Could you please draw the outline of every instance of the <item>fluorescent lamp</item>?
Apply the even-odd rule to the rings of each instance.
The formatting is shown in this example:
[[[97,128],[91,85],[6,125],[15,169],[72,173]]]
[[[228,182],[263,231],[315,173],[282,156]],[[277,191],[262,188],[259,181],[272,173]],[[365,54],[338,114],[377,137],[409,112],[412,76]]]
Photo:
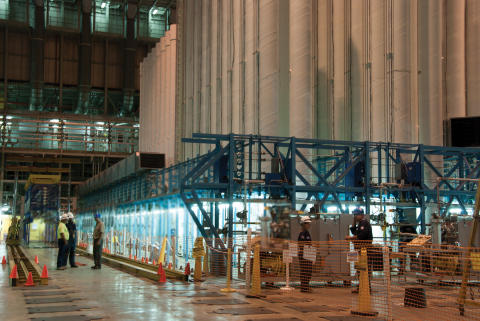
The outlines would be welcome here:
[[[101,7],[103,10],[106,6],[106,2],[102,2]]]
[[[331,206],[327,207],[327,213],[333,213],[337,211],[338,209],[338,207],[336,206]]]
[[[158,13],[158,10],[156,9],[154,9],[152,14],[154,15]]]

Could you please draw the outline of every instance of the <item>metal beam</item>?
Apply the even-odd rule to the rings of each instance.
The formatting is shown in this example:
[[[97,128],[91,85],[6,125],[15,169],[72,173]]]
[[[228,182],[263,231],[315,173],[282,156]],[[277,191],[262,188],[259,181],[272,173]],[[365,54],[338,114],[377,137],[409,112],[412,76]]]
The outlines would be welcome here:
[[[34,163],[54,163],[59,164],[57,163],[68,164],[81,164],[81,159],[77,158],[52,158],[34,157],[24,156],[26,157],[11,156],[7,156],[7,162],[13,162]]]
[[[44,167],[24,166],[10,166],[9,165],[5,166],[5,171],[18,172],[26,172],[43,173],[41,172],[50,173],[69,173],[71,169],[67,168],[56,168]]]

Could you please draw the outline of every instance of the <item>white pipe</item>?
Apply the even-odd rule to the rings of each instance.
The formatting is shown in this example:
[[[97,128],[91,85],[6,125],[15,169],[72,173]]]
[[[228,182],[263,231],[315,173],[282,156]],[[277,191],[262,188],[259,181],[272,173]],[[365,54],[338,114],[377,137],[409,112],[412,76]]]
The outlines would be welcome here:
[[[350,124],[350,120],[347,109],[347,86],[347,81],[346,72],[349,70],[345,67],[348,60],[349,62],[349,56],[346,50],[346,34],[347,30],[345,13],[346,9],[345,5],[345,1],[333,1],[333,79],[333,139],[342,140],[351,140]]]
[[[393,37],[392,41],[393,47],[393,66],[392,75],[393,79],[392,98],[393,119],[392,123],[393,127],[392,130],[393,142],[400,143],[412,143],[411,108],[411,103],[410,99],[411,95],[410,84],[410,45],[410,26],[411,22],[410,15],[410,2],[401,0],[393,0],[393,17],[392,26]]]
[[[446,6],[445,10],[446,18],[446,80],[446,97],[447,119],[454,117],[466,117],[466,82],[465,59],[465,12],[466,0],[446,0]]]
[[[389,59],[386,50],[386,24],[386,0],[370,0],[371,24],[371,79],[371,90],[372,94],[371,99],[371,116],[370,139],[373,141],[386,141],[388,136],[387,134],[388,122],[388,114],[386,96],[386,79],[388,79],[386,72],[386,59]]]
[[[311,64],[312,58],[311,23],[312,19],[312,4],[310,1],[290,2],[290,6],[289,10],[290,18],[290,44],[289,46],[290,62],[290,135],[292,136],[309,138],[313,136],[313,117],[311,73],[313,69]]]
[[[419,1],[421,19],[419,19],[420,26],[419,47],[418,53],[420,68],[420,72],[418,76],[419,82],[419,89],[420,105],[419,122],[420,128],[419,143],[431,145],[443,145],[443,83],[443,58],[442,54],[443,38],[443,20],[443,3],[435,0]]]
[[[317,2],[317,11],[313,13],[317,16],[316,19],[318,24],[317,29],[317,39],[315,39],[317,56],[317,65],[311,66],[318,71],[316,77],[317,84],[316,95],[317,108],[315,111],[315,122],[316,130],[315,137],[321,139],[332,139],[332,86],[330,81],[333,77],[332,50],[333,46],[332,41],[332,4],[330,0],[321,0]]]
[[[264,135],[280,135],[285,132],[285,127],[280,125],[279,107],[280,102],[278,98],[279,78],[279,62],[278,33],[279,25],[278,14],[280,1],[274,0],[257,0],[259,3],[259,81],[259,101],[258,105],[259,111],[259,134]]]
[[[244,130],[246,134],[255,134],[255,98],[254,100],[255,86],[256,55],[255,48],[255,25],[254,27],[255,19],[255,5],[254,7],[255,0],[245,0],[244,8],[245,15],[244,20],[245,24],[244,28],[245,32],[245,48],[244,52],[245,74],[245,91]]]
[[[480,64],[480,47],[478,39],[480,27],[480,2],[475,0],[467,0],[466,5],[466,76],[467,106],[467,112],[466,116],[471,117],[480,116],[480,70],[479,72]]]
[[[350,39],[345,40],[350,42],[348,47],[350,52],[349,54],[350,60],[348,63],[349,67],[350,89],[348,92],[351,93],[348,104],[351,109],[351,132],[353,140],[364,140],[368,139],[368,121],[370,113],[369,107],[369,93],[370,83],[366,73],[370,71],[366,69],[368,56],[369,44],[367,43],[369,36],[367,31],[369,22],[368,9],[366,5],[366,1],[352,1],[350,5],[349,16],[345,18],[350,20]]]
[[[209,14],[209,1],[201,1],[201,32],[199,44],[201,54],[198,61],[201,65],[199,72],[201,78],[199,103],[201,111],[199,117],[200,124],[199,129],[201,133],[209,133],[210,131],[209,125],[210,117],[210,56],[210,46],[208,45],[209,35],[209,31],[210,22],[208,18]],[[207,152],[208,145],[202,144],[200,147],[200,153],[203,154]]]

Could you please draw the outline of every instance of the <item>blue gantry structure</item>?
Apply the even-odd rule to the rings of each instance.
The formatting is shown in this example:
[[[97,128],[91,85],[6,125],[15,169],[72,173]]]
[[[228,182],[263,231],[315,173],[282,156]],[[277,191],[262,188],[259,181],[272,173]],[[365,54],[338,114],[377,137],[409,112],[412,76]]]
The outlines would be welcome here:
[[[139,234],[171,236],[175,235],[185,240],[182,250],[188,252],[194,235],[201,235],[210,240],[219,240],[215,246],[221,248],[231,246],[234,233],[244,233],[249,224],[257,224],[259,217],[266,215],[265,206],[284,206],[296,211],[309,211],[313,213],[335,212],[348,214],[355,206],[362,206],[369,214],[373,206],[382,209],[387,203],[390,207],[419,209],[417,218],[420,231],[425,234],[427,210],[447,217],[454,208],[456,213],[468,215],[471,211],[480,174],[480,148],[463,148],[377,142],[339,141],[284,137],[229,134],[225,135],[196,133],[190,138],[184,138],[183,143],[205,145],[208,152],[197,157],[164,169],[138,172],[96,189],[85,192],[80,198],[79,212],[85,214],[102,211],[116,218],[107,227]]]

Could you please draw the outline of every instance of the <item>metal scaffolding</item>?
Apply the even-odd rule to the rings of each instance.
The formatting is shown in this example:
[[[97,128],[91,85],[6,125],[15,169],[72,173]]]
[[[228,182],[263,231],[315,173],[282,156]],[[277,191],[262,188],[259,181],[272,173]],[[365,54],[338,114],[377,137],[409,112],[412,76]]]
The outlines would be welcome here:
[[[230,240],[234,232],[233,226],[240,220],[234,215],[242,210],[235,208],[234,204],[254,204],[287,206],[294,210],[324,212],[334,206],[339,213],[349,213],[352,206],[363,206],[368,214],[372,206],[393,206],[399,208],[415,208],[420,210],[417,220],[425,234],[427,208],[439,208],[442,216],[449,215],[450,210],[454,208],[463,214],[469,214],[475,196],[476,184],[468,180],[450,180],[444,178],[463,178],[474,179],[480,177],[480,148],[462,148],[371,142],[336,141],[282,137],[239,135],[194,134],[191,138],[182,139],[186,143],[205,144],[210,147],[209,152],[196,158],[162,170],[139,172],[116,183],[94,190],[86,191],[80,198],[80,212],[85,214],[100,210],[115,212],[119,207],[123,209],[140,206],[148,212],[151,207],[169,208],[163,202],[175,200],[175,211],[186,209],[198,230],[206,238],[221,239],[220,234],[224,233]],[[227,214],[225,219],[219,218],[219,208],[223,208]],[[184,202],[179,208],[177,203],[180,199]]]

